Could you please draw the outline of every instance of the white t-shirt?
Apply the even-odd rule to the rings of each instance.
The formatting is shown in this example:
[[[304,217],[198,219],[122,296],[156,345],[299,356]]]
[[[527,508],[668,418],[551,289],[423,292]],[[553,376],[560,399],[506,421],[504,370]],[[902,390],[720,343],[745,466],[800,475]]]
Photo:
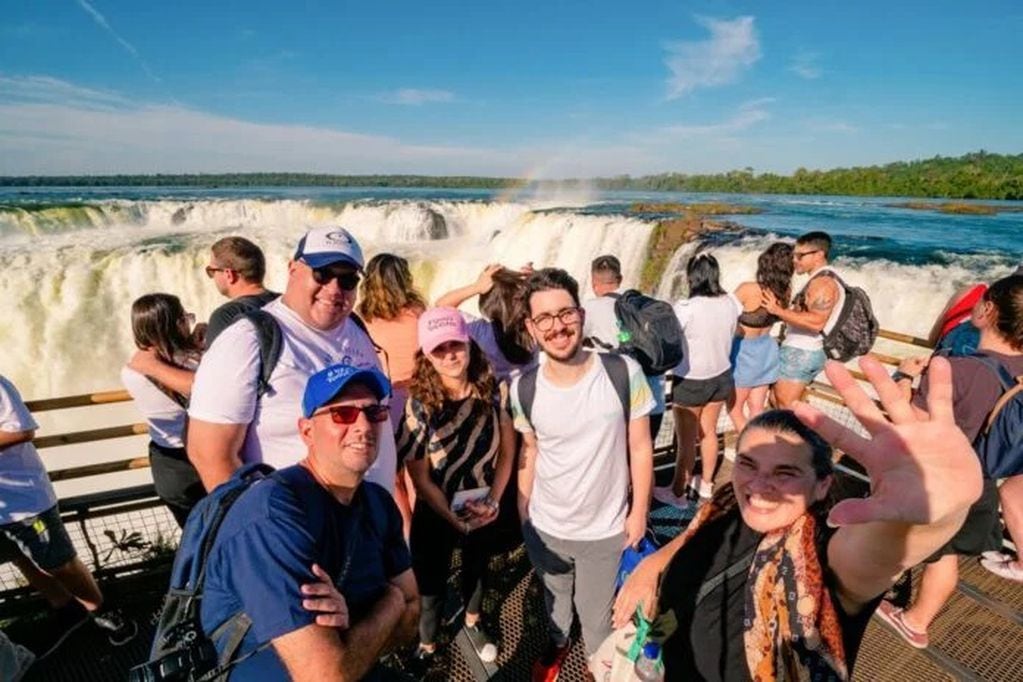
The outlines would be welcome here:
[[[143,375],[125,365],[121,371],[121,381],[125,388],[131,395],[136,406],[148,422],[150,438],[159,446],[167,448],[184,448],[184,439],[187,422],[187,410],[162,391]]]
[[[462,312],[463,317],[467,323],[469,337],[478,344],[490,363],[493,372],[499,381],[510,382],[526,370],[537,364],[537,353],[530,362],[524,365],[515,365],[507,360],[497,343],[492,323],[488,320]]]
[[[295,464],[305,457],[307,449],[299,436],[297,422],[301,414],[301,403],[307,380],[313,374],[331,365],[343,362],[362,368],[380,368],[371,340],[357,325],[349,320],[329,331],[318,330],[308,325],[279,298],[261,308],[279,322],[283,336],[281,356],[270,377],[271,390],[257,400],[257,386],[260,369],[258,337],[253,326],[244,320],[235,323],[222,332],[203,356],[196,375],[188,413],[190,418],[218,424],[250,424],[241,453],[242,462],[264,462],[278,468]],[[396,457],[392,426],[388,420],[381,430],[377,459],[364,479],[377,483],[393,493],[396,467]]]
[[[809,351],[823,351],[823,336],[818,332],[792,325],[786,325],[782,345]],[[844,287],[838,286],[839,294],[825,327],[825,331],[829,331],[833,328],[844,303],[845,297]],[[834,271],[828,266],[824,266],[810,274],[809,279],[811,279],[820,273],[826,271]]]
[[[512,384],[511,401],[515,429],[524,433],[535,432],[538,446],[533,485],[529,505],[530,522],[538,529],[557,538],[573,540],[596,540],[608,538],[623,532],[627,509],[630,474],[627,455],[628,435],[620,400],[600,360],[593,356],[589,369],[572,387],[557,387],[547,380],[543,364],[538,372],[535,397],[531,412],[532,427],[525,417],[518,399],[518,379]],[[648,416],[655,403],[640,365],[630,358],[625,358],[630,375],[631,419]]]
[[[714,378],[731,369],[730,354],[738,318],[742,311],[742,305],[732,293],[714,297],[702,296],[680,300],[673,306],[683,332],[683,360],[671,371],[676,377],[700,380]]]
[[[0,525],[19,521],[39,514],[54,506],[58,502],[55,493],[38,452],[31,442],[24,442],[0,450]],[[22,400],[16,388],[4,377],[0,375],[0,431],[7,433],[35,430],[39,427]]]
[[[615,299],[608,295],[585,300],[582,304],[585,312],[584,337],[597,339],[602,343],[614,349],[619,347],[619,326],[618,319],[615,313]],[[663,414],[666,409],[666,392],[664,375],[647,376],[647,380],[656,403],[651,415]],[[595,346],[595,350],[601,352],[608,350],[600,346]],[[620,289],[613,293],[622,293]]]

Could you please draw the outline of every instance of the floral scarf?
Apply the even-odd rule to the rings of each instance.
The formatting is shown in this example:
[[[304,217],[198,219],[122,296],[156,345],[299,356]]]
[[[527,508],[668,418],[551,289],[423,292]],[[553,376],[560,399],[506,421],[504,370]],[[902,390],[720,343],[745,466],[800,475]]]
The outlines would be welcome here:
[[[764,535],[755,551],[746,586],[745,600],[744,641],[748,668],[754,682],[807,679],[815,681],[844,681],[849,679],[841,629],[836,609],[824,579],[816,538],[819,521],[813,513],[806,513],[790,526]],[[732,485],[728,485],[699,511],[683,535],[683,545],[704,524],[730,513],[739,513]]]

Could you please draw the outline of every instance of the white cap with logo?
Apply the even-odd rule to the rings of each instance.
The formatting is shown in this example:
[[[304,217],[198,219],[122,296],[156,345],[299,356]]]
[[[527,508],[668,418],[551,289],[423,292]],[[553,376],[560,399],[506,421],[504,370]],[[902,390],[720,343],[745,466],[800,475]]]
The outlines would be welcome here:
[[[340,227],[326,227],[309,230],[299,242],[293,260],[299,260],[314,268],[319,268],[340,262],[350,264],[362,271],[364,263],[361,247],[348,230]]]

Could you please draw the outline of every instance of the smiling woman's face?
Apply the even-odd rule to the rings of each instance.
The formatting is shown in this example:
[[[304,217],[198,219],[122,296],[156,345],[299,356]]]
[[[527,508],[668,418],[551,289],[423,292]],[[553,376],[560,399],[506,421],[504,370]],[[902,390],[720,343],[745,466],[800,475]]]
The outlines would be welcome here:
[[[746,524],[758,532],[769,532],[789,526],[805,513],[814,502],[824,499],[831,484],[831,476],[819,480],[812,464],[812,452],[810,446],[797,435],[753,427],[744,433],[738,444],[732,480],[740,511]]]

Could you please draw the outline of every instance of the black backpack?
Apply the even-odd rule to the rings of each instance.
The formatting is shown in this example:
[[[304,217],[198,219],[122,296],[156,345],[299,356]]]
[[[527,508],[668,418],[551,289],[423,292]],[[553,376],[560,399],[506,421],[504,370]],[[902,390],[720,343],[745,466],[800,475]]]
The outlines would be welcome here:
[[[630,380],[628,374],[628,368],[624,359],[614,354],[608,353],[597,353],[598,356],[614,387],[623,410],[624,420],[628,423],[631,411],[631,401]],[[523,415],[532,428],[531,414],[536,392],[537,374],[541,366],[537,365],[522,373],[518,380],[517,395]]]
[[[675,367],[683,358],[683,332],[671,305],[643,294],[634,288],[623,292],[607,294],[615,300],[615,313],[620,329],[618,352],[627,354],[638,362],[647,376],[661,375]]]
[[[842,278],[832,271],[828,270],[817,275],[832,277],[844,289],[845,295],[844,302],[833,327],[830,331],[822,331],[823,349],[828,358],[843,362],[870,352],[876,340],[880,327],[872,309],[869,297],[863,289],[847,285]]]
[[[261,309],[255,309],[242,314],[239,318],[248,320],[253,326],[256,331],[260,353],[260,370],[257,386],[257,400],[271,390],[270,378],[280,358],[283,346],[283,335],[278,322],[272,315]],[[359,329],[364,332],[375,350],[379,353],[383,354],[385,365],[389,364],[387,352],[375,342],[369,332],[364,321],[353,312],[348,317]],[[389,377],[389,368],[385,366],[385,372]]]
[[[148,661],[131,669],[128,682],[220,682],[227,679],[233,666],[264,649],[266,644],[241,657],[234,657],[252,624],[245,612],[236,613],[212,633],[205,633],[201,624],[201,607],[208,559],[218,532],[229,510],[245,491],[257,482],[274,475],[272,467],[262,464],[252,464],[244,467],[198,502],[185,525],[173,565],[169,590],[165,597]],[[214,642],[224,640],[224,652],[219,656]]]

